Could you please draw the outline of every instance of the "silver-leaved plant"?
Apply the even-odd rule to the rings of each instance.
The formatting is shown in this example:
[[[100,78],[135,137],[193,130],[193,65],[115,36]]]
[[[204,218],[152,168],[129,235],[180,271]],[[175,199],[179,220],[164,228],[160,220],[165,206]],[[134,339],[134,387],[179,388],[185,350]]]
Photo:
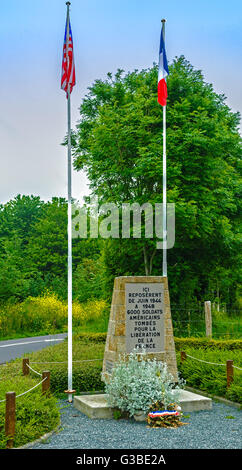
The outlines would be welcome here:
[[[111,378],[105,380],[105,391],[107,395],[108,405],[113,408],[119,408],[120,410],[128,412],[131,417],[139,411],[147,413],[151,404],[161,400],[165,407],[172,403],[179,403],[179,397],[180,391],[184,384],[181,380],[175,386],[173,377],[169,372],[166,363],[155,360],[150,360],[146,358],[145,350],[141,351],[134,350],[126,360],[125,355],[121,356],[113,368]]]

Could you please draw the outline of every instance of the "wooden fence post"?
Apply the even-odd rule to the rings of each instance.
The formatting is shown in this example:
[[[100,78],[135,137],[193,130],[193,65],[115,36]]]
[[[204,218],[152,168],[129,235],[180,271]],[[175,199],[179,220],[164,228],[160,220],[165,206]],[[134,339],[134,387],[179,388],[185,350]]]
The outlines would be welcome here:
[[[22,364],[22,368],[23,374],[24,376],[29,375],[29,369],[28,364],[29,366],[29,360],[28,358],[24,358]]]
[[[181,362],[185,361],[185,360],[187,356],[186,357],[186,352],[185,351],[181,351]]]
[[[7,448],[12,448],[14,443],[15,426],[16,414],[16,393],[14,392],[7,392],[6,395],[6,401],[5,422],[5,434],[8,438],[7,443]]]
[[[208,337],[212,337],[212,320],[211,305],[211,301],[206,301],[204,302],[205,314],[205,320],[206,336]]]
[[[227,388],[229,388],[233,381],[234,370],[233,369],[233,360],[227,360],[226,363],[227,380]]]
[[[50,372],[48,371],[43,371],[42,374],[42,380],[45,380],[42,383],[42,394],[44,395],[48,395],[50,390]]]

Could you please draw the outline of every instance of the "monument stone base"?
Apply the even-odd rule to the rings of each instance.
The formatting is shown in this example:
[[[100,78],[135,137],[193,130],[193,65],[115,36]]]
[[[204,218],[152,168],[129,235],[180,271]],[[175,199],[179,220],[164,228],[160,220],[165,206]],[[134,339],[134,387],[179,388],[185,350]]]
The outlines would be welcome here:
[[[98,394],[96,395],[83,395],[74,397],[74,407],[87,416],[92,419],[113,419],[113,410],[108,406],[107,401],[107,394]],[[212,410],[212,399],[194,393],[186,390],[182,389],[180,393],[180,398],[179,403],[183,412],[189,412],[205,410]]]

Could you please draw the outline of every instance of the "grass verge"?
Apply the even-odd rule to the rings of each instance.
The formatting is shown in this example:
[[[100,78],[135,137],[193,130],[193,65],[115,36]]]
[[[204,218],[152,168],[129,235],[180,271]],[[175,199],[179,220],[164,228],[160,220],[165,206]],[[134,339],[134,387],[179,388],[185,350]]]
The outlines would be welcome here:
[[[226,368],[226,360],[233,360],[235,366],[242,368],[242,354],[241,350],[231,350],[195,348],[186,348],[185,352],[193,357],[213,364],[204,363],[188,357],[185,361],[181,362],[180,352],[177,352],[177,364],[181,377],[185,379],[187,385],[208,393],[212,395],[216,395],[238,403],[242,403],[242,371],[234,368],[234,379],[232,384],[227,389]],[[214,365],[216,364],[225,364],[223,365]]]
[[[17,413],[16,434],[14,443],[15,447],[21,446],[38,438],[56,428],[59,422],[60,414],[57,403],[58,398],[67,397],[64,393],[68,385],[67,373],[68,345],[66,340],[61,343],[26,355],[30,360],[30,364],[33,369],[40,373],[44,370],[50,370],[52,397],[46,398],[41,395],[41,386],[24,396],[17,399]],[[179,372],[186,381],[187,385],[208,393],[226,398],[235,402],[242,403],[241,371],[235,370],[233,383],[229,389],[226,388],[226,368],[202,363],[189,358],[181,364],[180,352],[182,348],[190,355],[206,361],[225,364],[227,359],[232,359],[235,365],[242,368],[242,360],[241,341],[210,341],[206,339],[191,338],[183,340],[175,338],[175,342],[177,350],[177,362]],[[77,395],[86,392],[104,390],[104,385],[101,379],[101,371],[106,337],[105,333],[80,333],[73,337],[73,385]],[[37,384],[42,379],[31,371],[29,376],[22,377],[22,359],[17,359],[6,365],[0,366],[0,400],[5,398],[5,393],[13,390],[18,394],[22,393]],[[6,440],[4,434],[4,404],[0,402],[0,448],[5,448]]]
[[[57,399],[53,396],[43,397],[41,385],[32,391],[20,397],[16,397],[16,421],[14,443],[14,447],[19,447],[38,438],[44,434],[49,432],[57,426],[60,420],[60,413],[57,404]],[[6,392],[14,391],[18,396],[38,384],[42,379],[38,376],[22,376],[21,362],[19,360],[9,364],[0,366],[0,400],[4,400]],[[5,402],[0,402],[0,448],[3,449],[6,447],[5,425]]]

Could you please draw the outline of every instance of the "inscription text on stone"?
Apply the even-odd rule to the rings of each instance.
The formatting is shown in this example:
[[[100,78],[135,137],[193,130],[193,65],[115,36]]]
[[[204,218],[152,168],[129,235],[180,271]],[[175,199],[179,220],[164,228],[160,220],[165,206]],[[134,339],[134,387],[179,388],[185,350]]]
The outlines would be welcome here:
[[[164,285],[161,283],[125,283],[126,303],[126,349],[127,353],[132,352],[134,348],[139,349],[145,347],[147,352],[160,352],[164,351]]]

